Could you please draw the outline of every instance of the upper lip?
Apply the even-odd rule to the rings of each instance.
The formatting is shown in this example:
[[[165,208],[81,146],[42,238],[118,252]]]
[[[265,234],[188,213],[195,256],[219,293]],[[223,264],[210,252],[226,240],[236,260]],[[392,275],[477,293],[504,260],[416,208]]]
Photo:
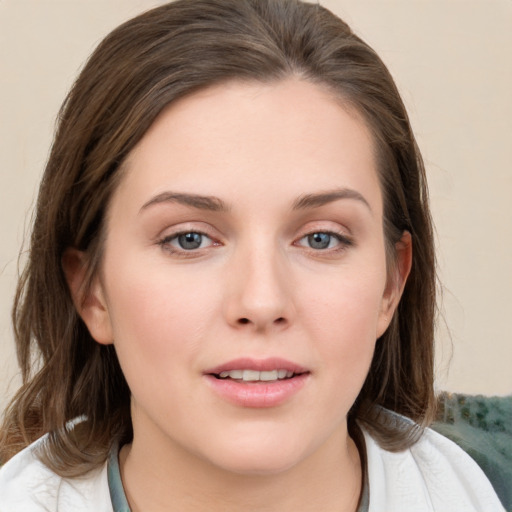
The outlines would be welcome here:
[[[282,369],[296,373],[304,373],[308,371],[307,369],[297,364],[282,358],[273,357],[271,358],[260,359],[248,358],[238,358],[208,369],[203,373],[212,375],[213,374],[217,375],[222,372],[236,370],[245,369],[259,371],[269,371]]]

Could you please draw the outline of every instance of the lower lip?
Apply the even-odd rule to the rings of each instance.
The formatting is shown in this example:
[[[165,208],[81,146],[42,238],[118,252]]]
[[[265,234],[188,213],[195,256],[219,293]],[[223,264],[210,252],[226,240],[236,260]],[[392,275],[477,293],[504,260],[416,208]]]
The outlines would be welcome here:
[[[238,406],[250,408],[266,408],[275,407],[284,404],[300,391],[307,381],[309,374],[305,373],[293,377],[289,379],[278,380],[270,382],[246,382],[229,379],[219,379],[211,375],[205,375],[209,384],[217,394],[228,401]]]

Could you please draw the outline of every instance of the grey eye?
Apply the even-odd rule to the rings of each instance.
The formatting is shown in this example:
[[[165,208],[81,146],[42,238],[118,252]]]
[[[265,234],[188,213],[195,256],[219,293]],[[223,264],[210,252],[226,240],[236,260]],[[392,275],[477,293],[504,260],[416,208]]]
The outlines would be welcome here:
[[[194,232],[184,233],[185,234],[178,235],[176,239],[178,244],[182,249],[187,250],[192,250],[200,248],[202,244],[203,240],[203,235],[199,233]]]
[[[320,233],[313,233],[307,236],[307,240],[308,244],[311,248],[320,250],[330,248],[333,237],[334,238],[331,234],[319,232]]]
[[[195,254],[201,254],[199,251],[218,244],[213,241],[208,235],[199,231],[183,231],[167,236],[159,241],[159,245],[163,248],[170,251],[172,253],[184,255],[187,253],[191,256]]]

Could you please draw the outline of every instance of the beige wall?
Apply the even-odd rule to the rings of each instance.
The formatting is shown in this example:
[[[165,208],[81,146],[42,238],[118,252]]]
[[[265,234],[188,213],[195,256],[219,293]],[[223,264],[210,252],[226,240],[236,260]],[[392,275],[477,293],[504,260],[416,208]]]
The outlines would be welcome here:
[[[324,0],[322,3],[343,17],[378,51],[393,73],[409,109],[414,127],[427,164],[439,249],[440,274],[444,287],[444,315],[451,334],[451,343],[445,326],[438,329],[438,388],[472,393],[507,394],[512,392],[512,200],[512,2],[508,0]],[[122,21],[161,2],[146,0],[0,0],[0,227],[2,235],[0,249],[0,408],[15,387],[17,370],[9,321],[9,310],[15,284],[17,254],[21,244],[52,135],[53,123],[60,103],[85,58],[104,35]]]

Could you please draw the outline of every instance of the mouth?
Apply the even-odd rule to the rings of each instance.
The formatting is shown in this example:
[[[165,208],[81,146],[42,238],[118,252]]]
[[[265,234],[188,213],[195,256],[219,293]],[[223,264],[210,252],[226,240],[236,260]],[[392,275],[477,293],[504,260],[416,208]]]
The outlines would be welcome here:
[[[256,382],[262,382],[269,383],[291,379],[299,375],[301,375],[308,372],[296,372],[285,369],[278,369],[261,371],[250,369],[233,369],[235,370],[223,371],[211,374],[215,378],[224,380],[229,379],[234,381],[247,383]]]
[[[212,376],[218,379],[228,379],[241,382],[270,382],[286,380],[309,372],[306,368],[285,359],[276,357],[266,358],[267,359],[240,358],[230,361],[205,371],[205,374]]]
[[[279,358],[270,358],[262,360],[247,358],[240,358],[208,370],[203,374],[209,386],[219,397],[239,407],[250,408],[272,408],[288,403],[307,385],[311,372],[305,368],[286,360]]]

